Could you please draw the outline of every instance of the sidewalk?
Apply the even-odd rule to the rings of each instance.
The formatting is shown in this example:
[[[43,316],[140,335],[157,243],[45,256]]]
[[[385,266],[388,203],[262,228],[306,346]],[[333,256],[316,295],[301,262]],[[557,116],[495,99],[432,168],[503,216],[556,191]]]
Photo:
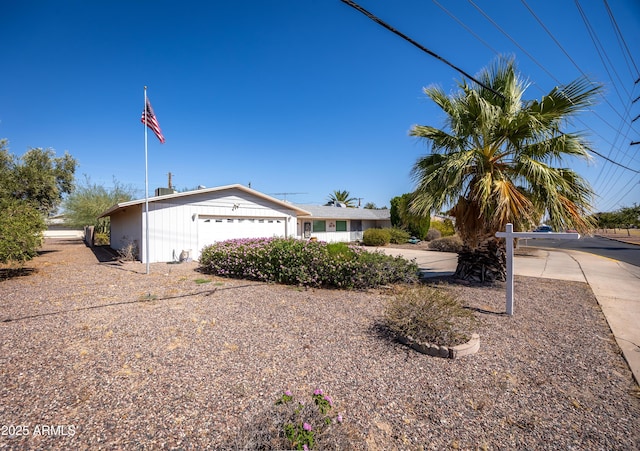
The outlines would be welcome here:
[[[589,284],[600,306],[612,332],[634,376],[636,382],[640,383],[640,267],[615,260],[583,252],[576,251],[534,248],[520,248],[514,259],[514,275],[584,282]],[[457,262],[457,254],[421,250],[388,248],[382,248],[384,252],[391,255],[402,255],[406,258],[415,259],[424,277],[432,277],[453,275]],[[513,295],[517,306],[517,290]]]

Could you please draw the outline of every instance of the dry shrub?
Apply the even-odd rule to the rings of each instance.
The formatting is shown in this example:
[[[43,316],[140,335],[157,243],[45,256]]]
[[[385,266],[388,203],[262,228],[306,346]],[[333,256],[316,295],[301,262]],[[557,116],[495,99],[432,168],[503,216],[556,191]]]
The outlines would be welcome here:
[[[384,317],[385,326],[396,336],[410,337],[420,342],[435,344],[441,346],[453,346],[464,343],[470,339],[477,321],[473,313],[443,289],[425,286],[402,288],[391,298],[386,307]]]
[[[463,246],[462,240],[456,235],[452,236],[448,236],[433,240],[429,242],[429,249],[442,252],[448,252],[457,253],[461,251]]]

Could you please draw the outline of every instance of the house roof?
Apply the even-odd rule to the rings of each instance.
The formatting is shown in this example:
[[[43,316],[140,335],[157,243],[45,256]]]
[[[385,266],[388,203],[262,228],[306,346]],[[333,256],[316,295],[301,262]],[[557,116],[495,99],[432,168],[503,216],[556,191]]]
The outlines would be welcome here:
[[[170,194],[150,197],[148,199],[149,203],[167,200],[176,198],[180,198],[228,190],[235,189],[242,191],[294,211],[300,216],[308,216],[312,214],[301,207],[272,197],[242,185],[238,184],[229,185],[211,188],[207,188],[191,191]],[[127,207],[146,203],[144,198],[131,201],[119,203],[113,206],[101,214],[99,218],[109,216],[118,211]]]
[[[390,220],[390,211],[386,209],[377,210],[375,209],[345,208],[339,207],[329,206],[307,205],[297,204],[298,207],[310,213],[312,217],[316,218],[331,219],[367,220]]]

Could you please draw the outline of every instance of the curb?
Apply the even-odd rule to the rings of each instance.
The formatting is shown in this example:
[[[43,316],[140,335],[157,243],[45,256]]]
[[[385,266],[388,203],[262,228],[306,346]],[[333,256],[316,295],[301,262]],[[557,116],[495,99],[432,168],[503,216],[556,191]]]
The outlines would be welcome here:
[[[635,242],[631,241],[628,241],[623,238],[612,237],[608,236],[595,234],[594,236],[596,236],[600,238],[607,239],[612,241],[616,241],[624,243],[633,245],[640,246],[640,243]]]

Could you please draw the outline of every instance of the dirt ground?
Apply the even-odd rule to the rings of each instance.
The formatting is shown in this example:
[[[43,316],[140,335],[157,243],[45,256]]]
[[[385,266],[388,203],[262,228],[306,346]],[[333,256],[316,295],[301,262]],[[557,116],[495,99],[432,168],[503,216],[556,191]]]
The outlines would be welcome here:
[[[336,414],[342,414],[349,445],[341,449],[397,450],[488,449],[596,449],[621,450],[640,449],[640,395],[588,284],[529,278],[515,278],[520,305],[516,317],[504,317],[504,287],[442,286],[476,314],[481,343],[479,353],[456,360],[435,358],[414,352],[383,333],[378,325],[394,288],[362,291],[308,289],[213,277],[197,271],[197,263],[176,264],[154,263],[148,276],[142,263],[119,263],[101,249],[91,250],[78,241],[47,240],[41,255],[0,283],[0,449],[243,449],[258,426],[269,421],[276,397],[290,389],[296,398],[306,400],[319,387],[334,398]]]

